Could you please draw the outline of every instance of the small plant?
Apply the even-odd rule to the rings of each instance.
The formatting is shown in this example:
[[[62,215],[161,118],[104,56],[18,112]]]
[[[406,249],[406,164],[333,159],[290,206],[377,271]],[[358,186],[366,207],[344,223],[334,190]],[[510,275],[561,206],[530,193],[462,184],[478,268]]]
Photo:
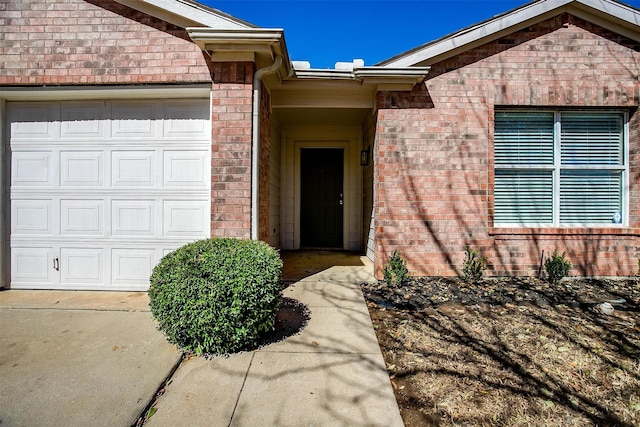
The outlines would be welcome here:
[[[468,282],[475,282],[481,279],[487,267],[487,258],[480,255],[478,250],[472,250],[469,246],[465,246],[465,257],[462,272],[462,278]]]
[[[640,256],[638,259],[638,269],[637,276],[640,276]]]
[[[554,250],[553,255],[545,260],[544,266],[547,273],[549,282],[553,284],[557,284],[560,280],[568,275],[571,268],[572,264],[566,257],[566,252],[563,252],[562,255],[558,255],[557,251]]]
[[[389,286],[397,286],[403,283],[407,278],[408,274],[408,270],[404,259],[396,249],[392,255],[389,259],[387,265],[383,268],[384,280]]]
[[[281,290],[280,277],[282,269],[282,261],[277,251],[264,242],[225,238],[213,238],[190,243],[165,256],[153,270],[149,292],[151,312],[159,324],[159,328],[167,337],[168,341],[179,346],[185,351],[214,354],[228,354],[256,345],[263,333],[272,330],[281,302]]]

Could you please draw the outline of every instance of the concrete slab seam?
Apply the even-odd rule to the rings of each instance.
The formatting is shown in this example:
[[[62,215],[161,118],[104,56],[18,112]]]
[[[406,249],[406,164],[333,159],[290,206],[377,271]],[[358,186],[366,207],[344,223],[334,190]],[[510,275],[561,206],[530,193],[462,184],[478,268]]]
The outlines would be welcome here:
[[[151,311],[149,310],[129,310],[107,309],[93,309],[73,308],[69,308],[63,307],[59,308],[51,307],[25,307],[3,306],[0,305],[0,309],[7,310],[39,310],[62,311],[68,311],[91,312],[126,312],[131,313],[135,312],[148,313]]]
[[[181,366],[185,359],[185,353],[181,353],[181,355],[177,362],[174,365],[165,378],[150,398],[149,401],[140,414],[136,417],[131,426],[132,427],[137,427],[144,424],[146,420],[146,416],[149,410],[154,406],[158,399],[158,394],[172,379],[177,370]]]
[[[244,376],[242,384],[238,393],[234,407],[231,416],[229,420],[228,427],[230,427],[232,423],[241,396],[248,377],[249,372],[251,369],[256,352],[254,352],[256,351],[252,352],[252,356]]]

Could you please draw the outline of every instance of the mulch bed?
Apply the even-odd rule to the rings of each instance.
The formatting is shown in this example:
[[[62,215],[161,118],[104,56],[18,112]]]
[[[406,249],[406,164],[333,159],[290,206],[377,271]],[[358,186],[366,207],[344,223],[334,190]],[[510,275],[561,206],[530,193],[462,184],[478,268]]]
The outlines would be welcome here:
[[[393,288],[388,286],[383,281],[362,285],[366,298],[371,301],[393,306],[397,308],[417,311],[444,303],[477,304],[490,304],[494,305],[531,303],[544,307],[564,304],[573,307],[588,308],[607,301],[614,301],[613,305],[620,309],[637,311],[640,307],[640,285],[638,279],[617,280],[597,279],[565,279],[556,285],[531,277],[485,279],[475,283],[468,283],[458,278],[429,277],[431,278],[412,278],[401,286]]]
[[[640,426],[640,285],[637,279],[618,280],[566,279],[555,285],[533,278],[499,278],[467,283],[457,278],[415,278],[397,287],[389,287],[384,282],[361,284],[406,427],[426,426],[497,425]],[[613,312],[604,312],[601,303],[612,304]]]

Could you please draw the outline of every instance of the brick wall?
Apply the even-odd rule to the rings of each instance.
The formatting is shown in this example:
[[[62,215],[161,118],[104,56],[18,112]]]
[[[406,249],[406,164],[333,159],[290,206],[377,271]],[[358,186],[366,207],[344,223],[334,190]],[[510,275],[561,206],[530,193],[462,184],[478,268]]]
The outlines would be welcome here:
[[[259,165],[259,203],[258,236],[259,240],[269,242],[270,236],[270,216],[271,158],[271,139],[270,96],[264,85],[261,82],[261,99],[259,117],[260,136]]]
[[[252,125],[252,98],[253,62],[244,63],[217,63],[213,65],[212,110],[212,177],[212,193],[211,236],[219,236],[249,238],[251,227],[251,157]]]
[[[376,138],[376,269],[378,276],[392,251],[396,248],[407,258],[412,275],[454,275],[462,267],[465,244],[479,249],[489,257],[491,275],[529,275],[537,272],[542,252],[567,251],[574,265],[573,275],[635,275],[640,254],[640,134],[640,114],[635,109],[640,103],[640,47],[637,43],[571,16],[564,15],[546,21],[432,66],[427,82],[410,93],[379,93]],[[506,230],[493,228],[491,215],[493,171],[492,151],[494,106],[575,107],[622,107],[631,111],[630,132],[630,229],[612,229],[520,229]]]
[[[19,0],[0,3],[0,85],[46,85],[207,82],[211,81],[209,65],[202,51],[190,41],[185,30],[142,13],[110,0]]]

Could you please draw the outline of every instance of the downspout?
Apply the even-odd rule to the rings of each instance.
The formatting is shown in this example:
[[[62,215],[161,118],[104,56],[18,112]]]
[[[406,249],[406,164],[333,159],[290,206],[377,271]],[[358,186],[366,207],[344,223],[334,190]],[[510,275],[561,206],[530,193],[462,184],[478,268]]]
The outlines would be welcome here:
[[[0,289],[5,288],[9,282],[9,278],[5,269],[6,265],[5,260],[6,253],[5,250],[7,242],[6,241],[7,226],[6,226],[9,215],[4,211],[8,208],[5,205],[5,167],[5,150],[4,129],[3,127],[6,122],[5,117],[5,110],[6,104],[4,99],[0,98],[0,217],[2,220],[0,223]]]
[[[252,158],[251,181],[251,240],[258,240],[259,200],[259,157],[260,135],[259,123],[260,103],[260,83],[263,76],[273,74],[279,69],[282,63],[282,55],[277,55],[272,65],[261,68],[256,71],[253,81],[252,138]]]

